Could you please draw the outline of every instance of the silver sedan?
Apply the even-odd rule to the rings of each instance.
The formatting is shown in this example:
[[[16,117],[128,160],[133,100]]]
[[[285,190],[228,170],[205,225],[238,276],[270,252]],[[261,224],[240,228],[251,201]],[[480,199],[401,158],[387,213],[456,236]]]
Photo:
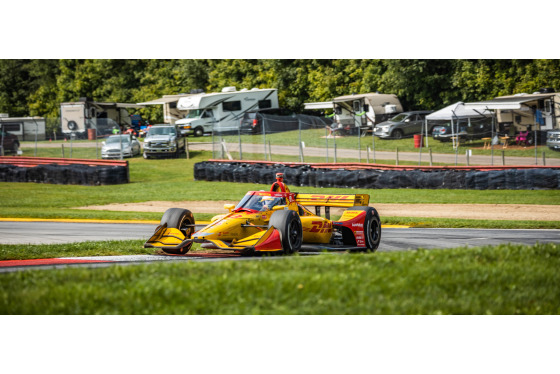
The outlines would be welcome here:
[[[122,135],[113,135],[107,138],[107,140],[102,143],[102,149],[101,153],[103,159],[112,159],[121,157],[121,149],[122,151],[122,157],[133,157],[141,153],[141,146],[138,140],[133,136],[129,134],[124,134]]]

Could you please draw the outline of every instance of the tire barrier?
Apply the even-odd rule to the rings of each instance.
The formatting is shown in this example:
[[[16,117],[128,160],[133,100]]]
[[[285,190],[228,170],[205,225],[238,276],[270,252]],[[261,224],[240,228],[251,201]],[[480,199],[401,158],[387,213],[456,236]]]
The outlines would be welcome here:
[[[28,158],[14,158],[17,160],[10,160],[6,157],[0,157],[0,182],[28,182],[54,184],[87,185],[92,186],[121,184],[129,182],[129,175],[128,162],[124,161],[114,161],[63,159],[58,160],[54,159]]]
[[[428,189],[459,189],[496,190],[501,189],[520,190],[560,189],[560,167],[519,166],[506,168],[485,166],[475,167],[415,167],[409,166],[399,168],[387,165],[359,164],[302,164],[298,163],[286,164],[252,161],[245,162],[239,161],[211,160],[194,164],[194,180],[217,181],[244,183],[269,184],[278,172],[284,173],[285,180],[289,185],[328,188],[392,189],[401,188]]]

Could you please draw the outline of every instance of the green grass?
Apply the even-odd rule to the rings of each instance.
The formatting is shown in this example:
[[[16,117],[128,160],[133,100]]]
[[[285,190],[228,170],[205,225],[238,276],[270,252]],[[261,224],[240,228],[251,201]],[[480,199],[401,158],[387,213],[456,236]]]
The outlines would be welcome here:
[[[249,184],[217,182],[195,181],[193,177],[193,163],[206,160],[211,157],[211,152],[191,152],[192,159],[174,159],[146,160],[139,158],[129,159],[131,183],[127,184],[107,186],[84,186],[25,183],[0,183],[0,194],[3,198],[0,208],[0,217],[31,218],[117,219],[148,220],[159,220],[162,213],[134,212],[110,212],[72,209],[77,207],[115,203],[138,202],[157,200],[172,201],[223,200],[237,201],[249,190],[268,189],[270,181],[265,184]],[[315,192],[319,190],[325,193],[370,193],[372,204],[381,203],[401,203],[405,204],[426,203],[453,203],[472,204],[476,203],[497,204],[531,204],[560,205],[560,190],[539,191],[535,190],[443,190],[387,189],[380,190],[301,187],[291,187],[296,192]],[[449,227],[454,224],[460,227],[487,227],[488,223],[495,227],[503,227],[503,222],[493,223],[469,220],[408,219],[426,226],[439,227]],[[558,223],[527,223],[519,223],[520,227],[558,228]],[[406,221],[404,218],[382,218],[384,224],[395,224]],[[95,149],[80,149],[89,152],[89,156],[95,157]],[[211,215],[196,215],[199,220],[209,219]],[[41,152],[54,150],[42,148]]]
[[[243,261],[162,263],[128,266],[112,266],[104,268],[69,268],[56,271],[34,270],[0,274],[0,314],[261,314],[499,314],[560,314],[560,294],[557,286],[560,281],[560,245],[538,244],[533,246],[509,245],[490,247],[342,255],[298,256],[268,260]]]

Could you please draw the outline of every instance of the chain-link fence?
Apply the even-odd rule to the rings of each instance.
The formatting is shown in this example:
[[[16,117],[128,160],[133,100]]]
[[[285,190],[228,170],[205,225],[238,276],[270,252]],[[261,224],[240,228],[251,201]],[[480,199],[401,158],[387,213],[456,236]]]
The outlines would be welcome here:
[[[218,125],[213,127],[213,132],[204,138],[190,138],[191,142],[210,141],[213,159],[276,161],[323,162],[330,163],[353,162],[371,163],[433,165],[443,164],[454,165],[547,165],[560,165],[560,154],[549,149],[543,144],[539,144],[538,153],[536,147],[522,147],[515,144],[514,137],[508,136],[507,132],[491,132],[491,122],[486,121],[456,122],[451,129],[449,122],[423,123],[422,128],[404,135],[401,139],[388,138],[384,139],[374,135],[371,125],[361,126],[341,125],[328,118],[302,115],[284,116],[263,115],[257,113],[240,121],[240,126],[234,129],[225,129]],[[443,129],[441,134],[432,131],[439,127]]]
[[[186,139],[188,152],[199,150],[211,151],[214,159],[253,160],[279,162],[320,162],[333,163],[352,162],[431,165],[560,165],[560,153],[549,149],[543,144],[526,148],[515,145],[512,137],[504,133],[489,133],[488,124],[474,121],[470,123],[456,122],[453,130],[447,122],[428,125],[428,131],[439,126],[447,131],[443,137],[435,134],[427,139],[418,134],[406,136],[402,139],[382,139],[374,135],[371,126],[352,126],[346,123],[341,126],[331,118],[300,114],[283,116],[256,112],[248,114],[239,119],[238,125],[230,125],[230,129],[217,123],[202,137],[190,136]],[[50,154],[54,157],[64,157],[103,158],[103,145],[111,135],[128,134],[121,138],[117,137],[118,143],[107,158],[121,159],[140,154],[143,144],[142,131],[138,128],[122,127],[112,119],[101,118],[86,121],[84,125],[73,129],[61,125],[61,118],[35,118],[22,124],[12,119],[0,118],[0,126],[6,134],[0,141],[0,150],[7,154],[19,154],[23,148],[25,155],[37,156],[37,148],[46,147],[59,148]],[[132,136],[137,137],[138,149],[132,150]],[[14,148],[13,140],[15,136],[20,147]],[[54,143],[47,146],[43,142]]]

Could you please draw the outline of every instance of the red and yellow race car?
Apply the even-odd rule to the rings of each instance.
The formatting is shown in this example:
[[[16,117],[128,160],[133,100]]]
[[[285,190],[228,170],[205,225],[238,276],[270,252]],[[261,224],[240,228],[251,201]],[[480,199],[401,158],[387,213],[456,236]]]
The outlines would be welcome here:
[[[186,254],[194,243],[201,243],[202,248],[210,248],[236,251],[244,254],[271,253],[291,254],[300,250],[341,250],[374,251],[378,248],[381,237],[381,227],[379,214],[373,207],[369,207],[369,195],[365,194],[306,194],[290,192],[288,188],[283,182],[283,174],[277,173],[277,180],[268,191],[249,191],[237,205],[224,205],[229,213],[213,217],[210,224],[196,232],[193,214],[188,209],[174,208],[168,209],[164,214],[154,234],[144,244],[144,248],[157,248],[171,254]],[[338,221],[330,221],[330,207],[347,207]],[[320,216],[321,207],[325,208],[325,217]],[[315,206],[315,213],[309,210],[311,206]]]

